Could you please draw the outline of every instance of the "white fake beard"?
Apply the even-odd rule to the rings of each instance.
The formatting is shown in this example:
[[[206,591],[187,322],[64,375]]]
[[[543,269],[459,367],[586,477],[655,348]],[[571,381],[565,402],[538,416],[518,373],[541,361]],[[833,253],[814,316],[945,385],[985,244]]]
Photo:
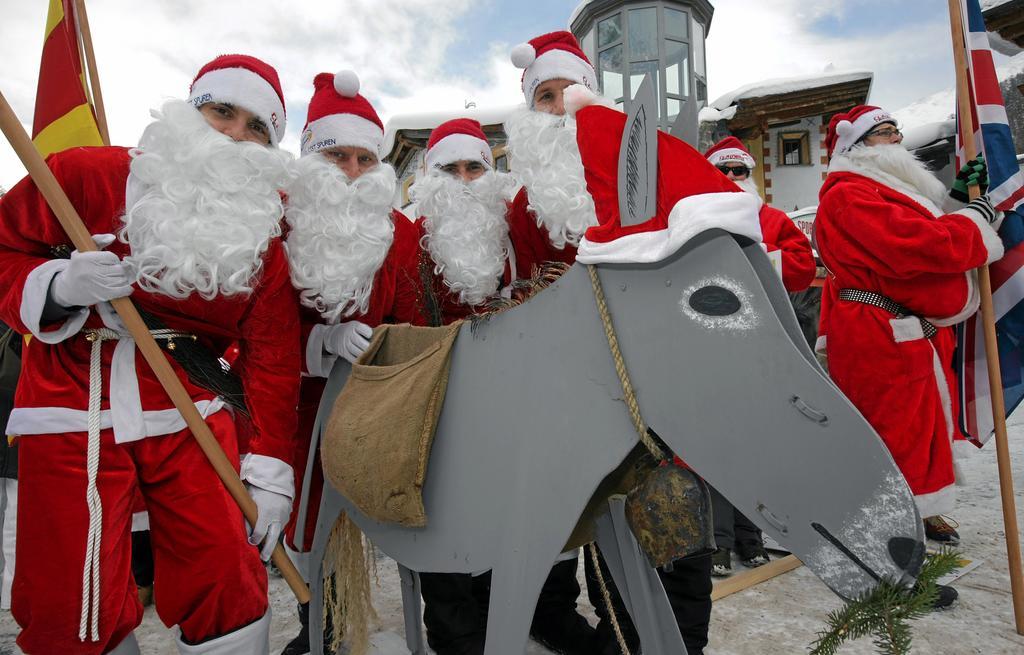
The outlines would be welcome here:
[[[760,193],[756,182],[749,176],[742,180],[734,180],[732,181],[744,191],[760,198]]]
[[[587,189],[583,166],[576,138],[576,123],[572,118],[533,111],[523,106],[513,112],[506,121],[505,129],[508,136],[507,149],[511,170],[527,189],[530,209],[535,212],[539,226],[546,228],[553,246],[564,249],[566,242],[576,247],[587,228],[598,224],[594,202]]]
[[[438,171],[432,171],[418,180],[410,190],[410,195],[418,204],[419,213],[425,217],[423,242],[435,263],[435,273],[442,275],[446,286],[459,296],[459,301],[474,307],[497,291],[508,255],[507,244],[509,227],[506,219],[507,203],[517,184],[508,174],[491,171],[468,183],[454,176]]]
[[[156,120],[145,129],[138,148],[133,150],[126,192],[126,212],[119,239],[130,245],[131,253],[124,261],[133,269],[134,279],[143,290],[180,299],[188,298],[194,291],[207,301],[219,295],[229,296],[249,294],[271,239],[280,235],[283,207],[278,190],[287,183],[290,156],[279,150],[248,142],[237,142],[213,129],[191,104],[174,99],[152,114]]]
[[[847,170],[867,176],[900,191],[923,197],[926,201],[925,206],[939,215],[948,191],[945,185],[912,153],[899,144],[887,144],[874,146],[858,145],[842,155],[834,158],[828,170]]]
[[[390,165],[382,163],[353,181],[340,169],[319,153],[300,158],[295,165],[297,177],[288,190],[286,216],[290,229],[286,242],[293,284],[300,290],[301,303],[318,311],[329,322],[367,311],[376,273],[384,262],[393,241],[392,203],[396,186],[396,173]]]

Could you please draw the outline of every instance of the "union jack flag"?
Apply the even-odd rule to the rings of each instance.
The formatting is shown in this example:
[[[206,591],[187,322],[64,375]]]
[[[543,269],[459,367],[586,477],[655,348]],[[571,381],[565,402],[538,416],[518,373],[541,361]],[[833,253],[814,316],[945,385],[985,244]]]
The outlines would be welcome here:
[[[976,127],[975,140],[980,154],[984,154],[989,174],[989,198],[995,206],[1006,213],[1000,231],[1006,253],[1004,258],[990,266],[997,335],[1006,413],[1011,413],[1024,398],[1024,215],[1024,176],[1020,169],[978,0],[960,0],[968,55],[969,83],[973,123]],[[981,448],[994,431],[982,324],[979,311],[958,329],[957,371],[959,380],[961,405],[960,418],[961,428],[973,443]],[[958,119],[957,144],[958,166],[964,158]]]

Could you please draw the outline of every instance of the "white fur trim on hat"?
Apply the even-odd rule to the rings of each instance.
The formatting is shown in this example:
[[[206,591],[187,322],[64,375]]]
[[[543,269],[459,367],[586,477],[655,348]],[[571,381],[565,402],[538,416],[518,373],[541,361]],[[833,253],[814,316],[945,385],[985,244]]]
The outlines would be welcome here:
[[[688,196],[678,201],[669,214],[667,228],[663,230],[630,234],[605,243],[591,242],[584,236],[579,245],[576,261],[585,264],[612,263],[651,263],[664,260],[677,251],[692,238],[709,229],[719,228],[736,235],[748,237],[758,242],[763,241],[758,214],[763,202],[752,194],[743,192],[719,192]]]
[[[203,75],[194,82],[188,101],[198,109],[202,105],[213,102],[232,104],[252,112],[267,125],[271,144],[276,147],[285,134],[285,110],[278,95],[271,84],[259,75],[247,69],[235,67],[212,70]]]
[[[360,147],[371,151],[380,159],[384,136],[379,126],[372,122],[354,114],[331,114],[316,120],[308,125],[302,136],[301,143],[301,155],[303,156],[336,146]]]
[[[723,164],[734,162],[738,162],[753,170],[756,166],[756,163],[752,156],[746,152],[738,148],[727,148],[714,152],[708,159],[709,162],[717,167]]]
[[[844,153],[854,146],[864,135],[878,124],[888,122],[896,124],[897,120],[886,111],[880,108],[865,113],[852,122],[844,120],[837,123],[836,128],[837,138],[833,155]]]
[[[592,91],[596,92],[596,75],[592,66],[584,60],[567,51],[559,49],[552,49],[537,57],[525,70],[522,82],[524,96],[528,106],[533,107],[533,96],[538,86],[544,82],[553,79],[566,79],[585,86]]]
[[[467,134],[456,133],[450,134],[439,141],[427,152],[425,162],[426,168],[429,170],[441,167],[462,160],[477,161],[486,165],[488,169],[494,168],[491,149],[487,142]]]

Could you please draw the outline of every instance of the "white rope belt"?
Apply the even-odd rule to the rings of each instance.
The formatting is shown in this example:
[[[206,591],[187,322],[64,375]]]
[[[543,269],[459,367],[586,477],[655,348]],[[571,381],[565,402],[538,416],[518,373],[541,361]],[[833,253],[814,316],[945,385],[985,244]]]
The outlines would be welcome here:
[[[87,462],[87,485],[86,498],[89,515],[89,520],[82,588],[82,606],[80,620],[79,639],[85,642],[88,633],[89,639],[94,642],[99,640],[99,619],[100,593],[99,575],[102,522],[102,506],[97,486],[97,480],[100,450],[102,377],[102,342],[111,340],[130,339],[130,335],[106,328],[84,330],[87,340],[91,342],[89,382]],[[168,329],[150,331],[154,339],[170,340],[176,338],[190,338],[191,335]]]

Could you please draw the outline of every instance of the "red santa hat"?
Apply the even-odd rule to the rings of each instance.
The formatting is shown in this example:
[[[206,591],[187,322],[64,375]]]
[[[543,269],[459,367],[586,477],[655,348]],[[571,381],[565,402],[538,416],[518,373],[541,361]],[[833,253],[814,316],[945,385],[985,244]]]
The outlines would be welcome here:
[[[622,226],[619,210],[618,183],[618,161],[621,140],[627,118],[623,113],[598,105],[583,108],[576,114],[578,143],[589,190],[593,198],[599,225],[588,229],[578,248],[577,261],[587,264],[606,263],[649,263],[664,260],[698,234],[714,227],[761,242],[762,238],[758,214],[762,203],[755,195],[744,192],[720,172],[697,151],[682,141],[663,132],[658,131],[658,181],[654,215],[645,221],[634,225]]]
[[[522,88],[527,104],[532,108],[534,92],[540,84],[552,79],[566,79],[585,86],[596,94],[596,76],[593,66],[581,49],[577,40],[569,31],[559,31],[542,35],[514,47],[511,52],[512,63],[518,68],[524,69],[522,77]]]
[[[250,111],[262,120],[268,128],[271,146],[278,146],[285,133],[286,118],[284,97],[277,72],[273,67],[259,59],[248,55],[232,54],[218,56],[200,69],[191,86],[189,100],[196,108],[211,102],[232,104]]]
[[[489,169],[493,168],[492,153],[479,121],[467,118],[449,120],[432,130],[427,146],[425,166],[428,170],[439,168],[454,162],[465,160],[481,162]]]
[[[886,111],[878,107],[865,105],[853,107],[849,112],[835,114],[830,121],[826,138],[826,143],[829,158],[835,154],[843,154],[859,142],[868,132],[881,123],[888,123],[897,124],[896,119]]]
[[[383,157],[384,126],[377,113],[370,103],[359,94],[360,80],[354,71],[344,70],[335,74],[321,73],[314,78],[314,92],[308,108],[307,117],[301,140],[301,152],[303,156],[336,146],[360,147],[371,151],[379,158]]]
[[[730,136],[723,139],[714,145],[704,153],[705,158],[715,167],[732,164],[740,164],[745,166],[750,169],[755,168],[756,162],[749,152],[738,138]]]

